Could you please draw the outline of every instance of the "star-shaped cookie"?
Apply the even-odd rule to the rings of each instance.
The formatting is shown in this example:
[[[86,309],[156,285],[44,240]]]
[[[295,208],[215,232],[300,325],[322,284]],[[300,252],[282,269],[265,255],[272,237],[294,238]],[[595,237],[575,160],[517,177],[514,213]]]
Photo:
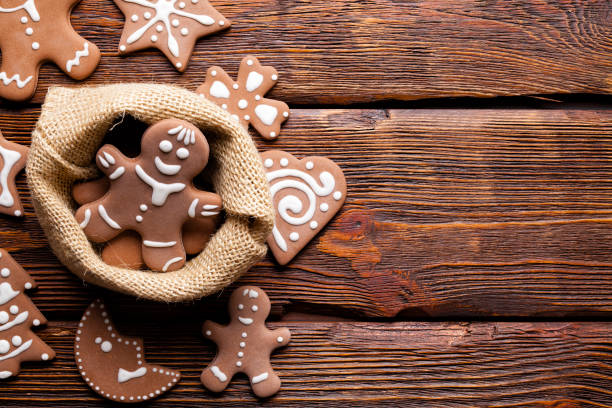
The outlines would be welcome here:
[[[276,83],[278,79],[278,73],[272,66],[262,66],[255,56],[247,56],[242,61],[239,69],[237,81],[233,81],[223,69],[217,66],[210,67],[207,72],[206,81],[195,91],[217,104],[230,113],[233,119],[240,122],[242,126],[248,129],[249,123],[266,139],[271,140],[279,136],[281,124],[287,120],[290,111],[287,104],[280,101],[269,99],[263,97]]]
[[[0,48],[2,56],[2,63],[0,67],[0,97],[16,101],[22,101],[31,98],[36,90],[40,66],[46,62],[52,62],[73,79],[82,80],[89,76],[96,68],[100,59],[99,49],[92,43],[86,40],[75,32],[70,23],[70,13],[79,0],[5,0],[0,3]]]
[[[191,55],[197,39],[229,27],[231,22],[214,9],[212,5],[206,0],[114,0],[126,18],[124,29],[118,50],[123,54],[154,47],[162,51],[179,72],[184,72]]]
[[[15,183],[15,177],[25,166],[29,149],[25,146],[15,143],[6,140],[0,131],[0,213],[16,216],[23,216],[23,207],[20,199],[17,193],[17,189]]]

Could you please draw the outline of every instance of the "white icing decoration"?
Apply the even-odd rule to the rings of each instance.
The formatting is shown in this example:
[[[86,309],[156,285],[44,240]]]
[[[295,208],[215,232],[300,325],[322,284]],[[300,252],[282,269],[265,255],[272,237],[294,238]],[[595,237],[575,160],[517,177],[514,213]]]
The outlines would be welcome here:
[[[219,81],[214,81],[210,88],[210,95],[217,98],[222,98],[226,99],[230,97],[230,92],[226,85]]]
[[[20,292],[18,291],[13,290],[11,284],[7,282],[3,282],[0,286],[0,305],[4,305],[5,304],[17,296]]]
[[[4,331],[16,325],[18,325],[22,323],[27,319],[29,314],[28,311],[24,311],[15,317],[16,318],[9,322],[7,322],[1,326],[0,327],[0,331]]]
[[[101,350],[106,353],[109,353],[112,349],[112,344],[108,341],[104,341],[100,346]]]
[[[111,228],[119,230],[121,229],[120,225],[109,216],[104,206],[100,204],[98,207],[98,213],[100,216]]]
[[[167,184],[159,182],[150,176],[142,169],[140,165],[136,165],[135,168],[137,174],[139,178],[153,189],[152,196],[152,201],[153,205],[159,206],[163,206],[166,202],[167,198],[170,194],[180,192],[187,186],[182,183],[177,183]]]
[[[0,313],[0,324],[4,324],[8,322],[9,318],[8,312],[2,311]]]
[[[323,212],[327,212],[329,209],[329,205],[326,203],[322,203],[320,206],[320,210]]]
[[[20,6],[15,7],[11,8],[6,8],[0,7],[0,13],[9,13],[21,10],[25,10],[32,20],[36,22],[40,21],[40,17],[33,0],[27,0]]]
[[[30,340],[25,343],[24,343],[19,347],[12,352],[4,356],[0,356],[0,361],[2,361],[16,356],[22,353],[28,349],[29,349],[33,341],[34,340]]]
[[[253,384],[257,384],[266,380],[266,378],[267,380],[269,375],[268,372],[266,372],[259,375],[255,376],[251,379],[251,381]]]
[[[218,215],[219,213],[220,212],[208,211],[202,211],[200,214],[205,217],[210,216]]]
[[[310,228],[314,230],[318,227],[318,225],[317,221],[311,221],[310,224]]]
[[[73,59],[67,61],[66,64],[66,70],[67,72],[71,72],[73,66],[79,66],[80,64],[80,58],[89,56],[89,46],[87,42],[86,43],[85,41],[83,50],[77,50]]]
[[[258,311],[258,307],[257,305],[253,305],[251,308],[253,312],[257,312]]]
[[[8,378],[12,376],[12,373],[9,371],[0,371],[0,379],[4,379]]]
[[[239,345],[242,349],[243,348],[246,346],[246,343],[244,342],[240,342]]]
[[[282,343],[284,341],[283,337],[279,336],[278,338],[277,336],[277,341],[278,343]]]
[[[167,261],[164,265],[162,269],[163,272],[166,272],[170,265],[171,265],[174,263],[181,261],[184,258],[180,257],[176,257]]]
[[[80,223],[80,227],[83,229],[87,227],[88,223],[90,222],[91,216],[91,211],[90,209],[86,209],[85,212],[85,216],[84,220]]]
[[[169,130],[168,133],[170,135],[175,135],[180,132],[183,128],[183,127],[184,126],[180,125],[174,128]]]
[[[172,14],[188,18],[196,21],[203,25],[209,26],[215,23],[211,17],[204,15],[199,15],[191,13],[178,9],[174,6],[176,1],[163,1],[159,0],[155,3],[145,0],[123,0],[129,3],[132,3],[151,8],[155,10],[155,16],[143,26],[136,31],[127,39],[127,43],[131,44],[140,39],[148,29],[158,22],[162,22],[166,26],[168,34],[168,48],[172,55],[176,57],[180,55],[178,42],[172,33],[169,19]]]
[[[283,179],[272,185],[270,189],[272,198],[280,191],[287,188],[298,190],[304,193],[308,197],[309,206],[306,212],[300,217],[294,217],[287,212],[290,211],[295,214],[299,214],[303,208],[303,203],[296,195],[289,194],[282,198],[278,203],[278,213],[282,219],[290,225],[299,226],[311,221],[315,213],[316,208],[316,198],[315,194],[321,197],[328,196],[335,189],[335,180],[332,174],[328,172],[322,172],[319,176],[322,185],[319,185],[313,177],[308,174],[296,169],[281,169],[267,173],[267,178],[269,183],[278,178]],[[278,228],[274,225],[273,232],[273,236],[277,245],[282,250],[286,252],[288,247]],[[303,180],[304,182],[287,178],[292,177]]]
[[[129,371],[122,368],[119,368],[117,378],[118,383],[123,383],[128,381],[132,379],[141,377],[145,375],[147,371],[147,367],[141,367],[138,369],[133,371]]]
[[[204,205],[203,208],[205,210],[214,210],[220,207],[216,205],[206,204],[208,205]]]
[[[243,310],[244,309],[244,305],[242,304],[240,304],[236,307],[240,310]]]
[[[143,244],[148,247],[159,248],[171,247],[175,245],[176,245],[177,241],[167,241],[169,242],[155,241],[145,240],[144,239]]]
[[[47,353],[43,353],[41,356],[41,359],[44,361],[48,360],[49,356]]]
[[[248,293],[250,299],[251,298],[258,298],[259,295],[257,291],[252,289],[250,289]]]
[[[21,345],[23,342],[22,338],[21,337],[16,335],[12,337],[11,342],[13,345],[13,346],[17,347]]]
[[[10,350],[10,346],[9,342],[3,339],[4,340],[0,340],[0,354],[5,354]]]
[[[197,198],[193,200],[188,210],[188,215],[192,218],[196,217],[195,216],[195,210],[199,201]]]
[[[2,268],[0,271],[0,275],[5,278],[9,276],[10,276],[10,270],[7,268]]]
[[[249,325],[253,323],[253,319],[251,318],[246,318],[239,316],[238,315],[238,319],[242,324],[247,325]]]
[[[211,371],[216,378],[219,379],[220,382],[224,382],[227,381],[227,375],[220,370],[217,366],[212,366],[211,369]]]
[[[109,179],[112,180],[114,180],[122,176],[125,172],[125,168],[123,166],[119,166],[114,172],[109,175]]]
[[[273,160],[271,159],[266,159],[264,162],[264,166],[267,168],[269,168],[273,166]]]
[[[170,176],[175,175],[180,171],[181,167],[181,165],[171,165],[164,163],[157,155],[154,160],[156,167],[160,173]]]
[[[148,210],[148,206],[145,204],[141,204],[139,207],[140,211],[145,212]]]
[[[248,102],[244,99],[240,99],[238,102],[238,107],[241,109],[246,109],[248,106]]]
[[[236,90],[239,89],[239,85],[236,83],[235,82],[232,86],[232,88]]]
[[[300,236],[299,237],[299,233],[295,232],[291,232],[289,237],[291,241],[295,242],[299,240]]]
[[[100,344],[102,341],[101,337],[98,337],[94,340],[96,344]]]
[[[9,190],[8,183],[8,177],[13,167],[19,160],[22,157],[20,153],[0,146],[0,154],[2,157],[3,163],[3,167],[0,173],[0,187],[2,188],[2,192],[0,195],[0,205],[6,207],[11,207],[14,203],[14,199]]]
[[[241,338],[247,338],[248,336],[249,335],[245,332],[242,332],[241,336],[243,337]]]
[[[171,151],[173,147],[171,142],[167,140],[160,141],[159,148],[162,152],[167,153]]]
[[[342,197],[342,193],[340,191],[336,191],[335,193],[334,191],[333,198],[336,200],[340,200]]]
[[[103,154],[105,158],[110,164],[114,165],[116,162],[113,156],[109,154],[109,153],[105,151]]]
[[[247,91],[252,92],[258,88],[263,82],[264,76],[258,73],[259,72],[252,71],[248,75],[246,83],[246,87]]]
[[[31,36],[34,32],[34,31],[31,27],[27,27],[25,33],[26,31],[26,35]]]
[[[110,165],[103,157],[99,155],[98,158],[103,167],[108,168],[110,167]]]
[[[306,164],[306,169],[311,170],[314,168],[314,163],[312,161],[308,161]]]
[[[241,367],[242,366],[242,362],[241,361],[237,361],[236,364],[237,367]]]
[[[10,313],[13,314],[17,314],[19,311],[19,307],[16,305],[11,305],[9,309]]]
[[[259,104],[255,109],[255,113],[264,124],[269,126],[273,124],[278,114],[277,108],[269,105],[263,104]]]
[[[184,160],[188,158],[189,156],[189,152],[187,149],[183,148],[179,148],[176,153],[176,155],[179,159]],[[193,132],[192,131],[192,137],[195,144],[195,136]]]
[[[287,167],[289,163],[288,159],[286,158],[282,158],[280,161],[280,165],[283,167]]]
[[[38,50],[40,48],[40,44],[37,42],[33,42],[32,45],[32,49],[34,50]]]

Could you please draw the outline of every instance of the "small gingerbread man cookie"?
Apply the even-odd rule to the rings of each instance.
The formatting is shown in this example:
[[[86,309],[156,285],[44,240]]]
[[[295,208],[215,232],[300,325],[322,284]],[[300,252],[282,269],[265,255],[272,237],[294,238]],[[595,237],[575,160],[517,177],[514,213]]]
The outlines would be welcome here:
[[[75,216],[89,239],[98,243],[110,241],[124,231],[135,231],[142,237],[142,256],[146,265],[153,270],[166,272],[178,269],[184,265],[186,256],[182,235],[183,225],[189,220],[198,217],[209,217],[219,214],[222,205],[221,198],[217,194],[197,190],[192,183],[193,178],[203,170],[208,161],[209,149],[206,139],[199,129],[187,122],[175,119],[167,119],[148,128],[141,140],[141,154],[135,158],[126,158],[115,146],[105,145],[96,154],[97,165],[110,179],[110,189],[104,196],[79,208]]]
[[[213,361],[203,372],[201,376],[201,381],[206,388],[214,392],[221,392],[227,387],[232,377],[239,372],[243,372],[249,377],[253,391],[258,397],[268,397],[274,394],[280,389],[281,381],[272,368],[270,362],[270,355],[274,349],[287,345],[290,340],[291,333],[286,327],[270,331],[265,325],[265,321],[269,314],[271,305],[268,297],[262,289],[252,286],[244,286],[235,290],[230,297],[229,310],[231,321],[228,326],[222,326],[211,321],[206,321],[202,330],[205,337],[215,342],[218,347],[217,355]]]

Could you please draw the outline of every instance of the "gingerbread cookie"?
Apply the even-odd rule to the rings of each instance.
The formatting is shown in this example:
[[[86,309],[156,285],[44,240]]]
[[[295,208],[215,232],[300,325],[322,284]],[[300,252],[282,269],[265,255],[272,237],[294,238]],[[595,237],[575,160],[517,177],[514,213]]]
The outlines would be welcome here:
[[[46,361],[55,358],[55,352],[29,329],[44,324],[48,322],[24,292],[35,287],[36,283],[14,259],[4,249],[0,249],[0,379],[4,379],[18,374],[20,370],[20,364],[25,361]]]
[[[87,384],[97,393],[103,397],[117,402],[130,403],[140,402],[155,398],[174,387],[180,378],[180,372],[156,365],[150,365],[144,360],[143,339],[123,336],[115,328],[102,301],[97,299],[88,307],[79,323],[75,339],[75,361],[81,375]]]
[[[254,56],[247,56],[242,61],[239,69],[237,82],[234,82],[222,68],[215,66],[208,69],[205,83],[195,91],[204,96],[217,104],[230,113],[233,119],[240,122],[242,126],[248,129],[249,123],[267,140],[275,139],[279,135],[281,124],[289,117],[289,106],[283,102],[264,98],[262,97],[275,85],[278,79],[278,72],[272,66],[262,66]]]
[[[22,216],[24,210],[20,199],[18,195],[15,183],[15,177],[25,166],[29,149],[25,146],[15,143],[6,140],[0,131],[0,157],[1,161],[0,174],[0,213],[16,216]]]
[[[73,8],[81,0],[6,0],[0,3],[0,49],[2,53],[2,64],[0,68],[0,97],[21,102],[32,97],[37,87],[40,66],[46,62],[52,62],[73,79],[82,80],[89,76],[96,68],[100,59],[99,49],[93,44],[77,34],[70,24],[70,15]]]
[[[178,71],[183,72],[193,51],[196,39],[230,27],[230,21],[214,9],[212,5],[206,0],[114,0],[126,18],[125,25],[119,47],[120,53],[125,54],[131,52],[154,47],[162,51]]]
[[[346,195],[346,182],[342,170],[331,160],[321,157],[309,157],[299,160],[290,154],[279,150],[266,151],[261,155],[267,175],[276,215],[275,224],[272,235],[268,239],[268,244],[276,260],[282,265],[287,264],[333,217],[343,205]]]
[[[216,357],[201,374],[201,381],[206,388],[214,392],[221,392],[228,386],[230,381],[235,374],[241,372],[246,374],[250,380],[253,391],[256,395],[263,398],[273,395],[280,389],[281,381],[272,368],[270,362],[270,355],[274,349],[287,345],[290,340],[290,331],[285,328],[270,330],[264,324],[269,314],[271,306],[269,298],[262,289],[252,286],[244,286],[237,289],[232,293],[228,305],[231,321],[228,326],[222,326],[211,321],[205,321],[202,331],[204,336],[217,344],[218,350]]]
[[[148,128],[141,140],[141,154],[135,158],[126,158],[115,146],[105,145],[96,154],[97,166],[107,175],[111,182],[109,191],[102,197],[79,208],[75,216],[89,239],[95,242],[108,242],[125,230],[138,232],[142,239],[142,254],[145,264],[153,270],[165,272],[178,269],[184,265],[186,254],[181,233],[183,226],[189,219],[204,218],[218,215],[222,205],[220,197],[216,194],[197,190],[192,183],[193,178],[204,169],[208,160],[209,148],[206,139],[199,129],[187,122],[175,119],[167,119]]]

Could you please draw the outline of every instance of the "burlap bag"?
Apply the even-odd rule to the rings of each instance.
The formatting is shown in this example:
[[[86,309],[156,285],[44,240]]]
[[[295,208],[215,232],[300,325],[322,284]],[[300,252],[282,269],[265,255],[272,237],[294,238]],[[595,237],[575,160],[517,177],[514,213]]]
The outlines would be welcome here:
[[[33,136],[27,167],[28,180],[36,213],[55,254],[72,272],[87,281],[114,290],[155,301],[174,302],[200,298],[221,289],[235,280],[265,254],[267,249],[265,241],[272,228],[274,217],[264,170],[257,151],[248,133],[223,110],[200,96],[178,87],[149,84],[123,84],[99,87],[71,89],[56,87],[49,90]],[[208,138],[212,156],[218,165],[212,177],[216,192],[222,196],[227,219],[201,253],[178,271],[162,273],[113,267],[104,263],[75,220],[71,188],[75,181],[94,178],[100,174],[92,162],[94,156],[110,126],[125,114],[149,124],[168,118],[184,119],[198,126]],[[140,135],[134,133],[134,143],[139,143]]]

